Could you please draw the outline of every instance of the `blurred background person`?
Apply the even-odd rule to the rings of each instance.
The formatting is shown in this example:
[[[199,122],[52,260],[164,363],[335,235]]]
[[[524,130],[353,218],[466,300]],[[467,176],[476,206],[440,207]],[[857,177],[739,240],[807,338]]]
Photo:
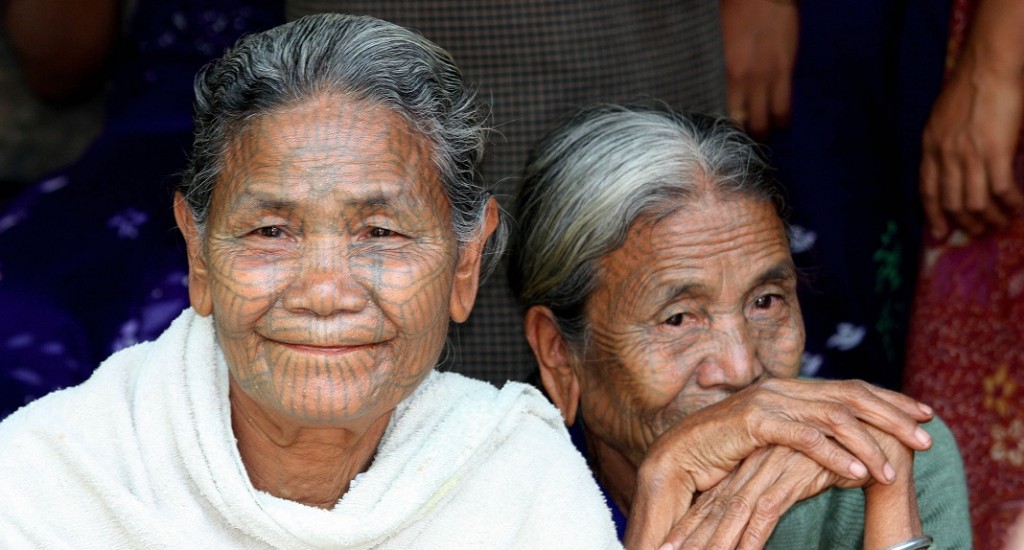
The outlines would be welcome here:
[[[1024,177],[1020,135],[1024,118],[1024,3],[1014,0],[956,0],[950,26],[947,77],[924,130],[920,180],[920,199],[927,217],[924,250],[909,340],[906,391],[931,404],[947,420],[962,449],[970,493],[975,542],[978,548],[1003,548],[1011,524],[1024,510],[1024,288]]]

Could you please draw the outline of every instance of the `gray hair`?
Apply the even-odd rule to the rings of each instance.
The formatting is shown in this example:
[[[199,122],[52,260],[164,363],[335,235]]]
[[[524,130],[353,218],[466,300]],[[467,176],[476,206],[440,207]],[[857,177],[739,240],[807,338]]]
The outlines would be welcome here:
[[[642,216],[663,216],[711,192],[723,195],[742,195],[770,201],[783,219],[783,194],[770,175],[770,169],[757,144],[727,119],[703,115],[683,115],[652,107],[603,105],[581,110],[546,136],[536,147],[527,164],[516,201],[515,216],[520,229],[509,267],[509,281],[523,308],[540,305],[550,308],[569,344],[582,345],[585,334],[585,302],[597,283],[598,260],[622,246],[630,227]]]
[[[432,144],[433,160],[452,211],[453,228],[459,243],[467,243],[482,229],[489,193],[483,186],[478,169],[486,140],[485,117],[449,53],[413,31],[371,17],[336,14],[317,14],[241,39],[234,47],[199,71],[195,81],[195,132],[192,154],[178,189],[183,194],[201,231],[205,227],[214,187],[223,169],[227,148],[251,120],[325,93],[337,93],[351,100],[366,101],[389,109],[400,115]],[[493,269],[505,245],[506,230],[501,222],[485,248],[481,274],[485,276]]]

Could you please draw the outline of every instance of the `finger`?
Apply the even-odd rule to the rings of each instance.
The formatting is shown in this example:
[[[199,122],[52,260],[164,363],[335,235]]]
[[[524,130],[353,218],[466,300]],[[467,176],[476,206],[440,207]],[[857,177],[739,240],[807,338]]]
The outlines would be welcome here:
[[[990,191],[988,174],[986,173],[985,166],[980,160],[973,157],[967,161],[965,171],[965,210],[976,220],[981,220],[984,224],[995,227],[1004,227],[1009,221],[995,203],[994,197]]]
[[[786,429],[793,431],[790,439],[807,438],[797,442],[781,443],[797,449],[814,458],[821,465],[840,475],[845,474],[818,451],[831,452],[830,441],[822,442],[816,439],[824,436],[815,432],[815,427],[828,435],[836,436],[858,459],[871,461],[877,444],[862,445],[857,443],[873,439],[860,422],[861,420],[896,437],[909,447],[919,450],[930,448],[931,438],[917,423],[930,419],[934,414],[930,407],[907,396],[859,381],[819,381],[770,379],[759,384],[761,401],[758,405],[760,410],[786,411],[786,415],[773,419],[782,424],[765,424],[777,429],[781,427],[782,433],[765,434],[767,438],[786,438]],[[874,462],[866,465],[873,474],[881,473],[885,462]],[[766,415],[755,412],[747,421],[763,422]],[[838,424],[850,424],[855,431],[837,430]],[[843,440],[844,435],[853,439]]]
[[[758,498],[747,524],[740,534],[739,541],[735,547],[739,550],[759,550],[765,546],[781,517],[799,498],[793,492],[793,488],[777,479],[768,479],[769,485],[765,487],[763,494]]]
[[[770,104],[771,124],[777,127],[783,127],[789,124],[791,112],[791,96],[792,84],[790,75],[790,71],[784,71],[783,77],[775,79],[771,87]]]
[[[638,475],[624,541],[625,546],[631,550],[640,549],[659,548],[674,526],[690,507],[693,495],[692,491],[662,490],[667,484],[663,479],[650,475],[645,462]]]
[[[746,91],[745,86],[736,81],[730,80],[727,86],[727,111],[729,118],[745,129],[748,118],[746,100]]]
[[[807,462],[807,458],[783,447],[771,447],[751,475],[738,476],[734,483],[738,487],[726,504],[723,515],[717,523],[714,533],[708,541],[707,546],[713,548],[735,548],[744,534],[752,528],[756,529],[755,538],[767,538],[778,518],[797,498],[791,495],[793,488],[804,484],[807,480],[801,475],[796,483],[792,478],[784,480],[798,460]],[[816,471],[820,471],[817,466],[813,466]],[[752,525],[756,520],[757,526]]]
[[[827,434],[835,438],[835,442],[826,438],[826,445],[818,445],[806,449],[793,446],[823,466],[846,478],[861,479],[868,473],[873,477],[883,483],[889,483],[894,479],[895,471],[884,451],[867,430],[866,425],[859,420],[850,408],[839,402],[830,402],[814,401],[803,407],[790,409],[791,416],[800,425],[815,425],[823,434]],[[861,465],[859,469],[851,465],[845,473],[827,465],[836,459],[840,452],[850,455]],[[827,455],[821,459],[819,448],[826,449]],[[841,451],[834,451],[831,446],[837,443]]]
[[[989,159],[987,163],[987,171],[989,175],[992,193],[996,200],[1007,212],[1012,214],[1024,208],[1024,195],[1016,184],[1013,174],[1012,160],[1005,157]]]
[[[930,408],[900,393],[877,387],[859,380],[850,380],[832,383],[839,386],[843,403],[855,411],[856,416],[878,429],[894,436],[905,445],[916,450],[925,450],[931,447],[931,438],[918,422],[930,419],[933,415]],[[924,412],[929,413],[922,418]]]
[[[866,390],[880,399],[885,403],[895,407],[918,422],[924,422],[930,420],[934,417],[934,412],[932,408],[921,402],[911,397],[901,393],[876,386],[857,380],[843,381],[847,386],[852,385],[859,387],[853,391]],[[849,390],[843,389],[844,392]]]
[[[932,237],[938,240],[943,238],[948,232],[948,227],[945,215],[941,207],[937,165],[930,155],[926,154],[922,160],[920,171],[920,193],[922,201],[922,205]]]
[[[965,198],[966,192],[963,171],[957,161],[953,159],[951,155],[947,154],[943,157],[940,180],[940,189],[942,208],[955,224],[972,235],[980,235],[984,230],[984,226],[965,210]]]
[[[1009,224],[1009,220],[1007,213],[1003,212],[999,204],[992,200],[987,203],[984,208],[977,216],[977,218],[983,220],[986,225],[992,228],[1004,228]]]
[[[964,209],[976,219],[981,219],[989,223],[1000,226],[1006,223],[1006,216],[999,216],[992,219],[987,216],[999,211],[991,209],[992,199],[988,185],[988,177],[985,171],[985,165],[978,159],[973,157],[965,163],[964,172],[964,181],[965,185],[964,192]]]
[[[765,547],[769,538],[777,525],[782,513],[790,508],[793,503],[786,504],[780,511],[773,510],[780,498],[770,494],[764,501],[771,503],[763,510],[756,508],[747,527],[742,534],[736,550],[759,550]]]
[[[728,478],[710,492],[702,495],[698,500],[702,510],[698,518],[685,518],[672,531],[665,542],[676,548],[681,549],[714,547],[712,540],[718,540],[720,547],[734,547],[734,541],[729,541],[728,534],[732,532],[737,540],[750,514],[743,515],[743,510],[749,509],[744,500],[747,496],[739,494],[749,478],[759,471],[762,463],[760,458],[751,457]],[[729,521],[729,526],[723,526],[723,521]]]
[[[673,528],[665,542],[676,548],[703,548],[707,546],[708,538],[713,536],[726,511],[729,499],[748,482],[748,480],[762,470],[764,464],[778,447],[766,447],[755,450],[718,484],[698,497],[689,511]],[[795,451],[782,448],[789,455]]]
[[[672,544],[675,549],[704,549],[709,547],[709,541],[715,533],[716,528],[725,512],[726,503],[725,500],[715,498],[708,506],[708,512],[701,522],[697,523],[687,536],[679,540],[673,536],[669,536],[672,542],[666,541],[667,544]]]
[[[822,411],[818,410],[813,414],[802,414],[785,418],[769,416],[760,420],[759,435],[765,444],[772,444],[785,446],[803,453],[825,468],[844,478],[857,480],[862,479],[872,471],[883,471],[884,461],[869,465],[838,443],[826,436],[836,430],[832,427],[825,425],[818,421]]]
[[[824,412],[829,423],[832,427],[832,436],[866,466],[872,477],[887,484],[895,480],[895,470],[884,451],[878,443],[857,419],[849,408],[838,404],[820,405],[825,408]]]
[[[701,495],[682,518],[678,521],[664,541],[665,544],[670,544],[675,548],[682,548],[687,541],[698,541],[698,536],[695,535],[701,525],[709,521],[709,517],[714,517],[715,498],[729,483],[729,477],[712,490]]]
[[[765,547],[770,537],[782,516],[798,501],[805,497],[796,494],[795,488],[780,481],[773,483],[759,500],[743,533],[737,546],[737,550],[759,550]],[[801,486],[810,483],[806,478],[801,481]]]
[[[769,128],[769,106],[768,89],[762,86],[750,88],[747,96],[748,120],[746,128],[751,135],[757,137],[763,137],[767,132]]]

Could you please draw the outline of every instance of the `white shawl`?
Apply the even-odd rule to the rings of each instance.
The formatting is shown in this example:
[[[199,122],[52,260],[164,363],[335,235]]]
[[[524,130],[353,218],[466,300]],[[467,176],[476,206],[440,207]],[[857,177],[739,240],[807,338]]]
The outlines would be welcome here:
[[[0,548],[298,548],[620,548],[609,512],[582,457],[573,448],[554,407],[529,386],[509,382],[502,390],[452,373],[434,373],[397,408],[370,469],[359,476],[333,510],[317,509],[254,490],[239,456],[230,423],[227,367],[216,343],[211,321],[187,309],[159,339],[118,352],[103,363],[85,384],[49,395],[19,410],[0,424]]]

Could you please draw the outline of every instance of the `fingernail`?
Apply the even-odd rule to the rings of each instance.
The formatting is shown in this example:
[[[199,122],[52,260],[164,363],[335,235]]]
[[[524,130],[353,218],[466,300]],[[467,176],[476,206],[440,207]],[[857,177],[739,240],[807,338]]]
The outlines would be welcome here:
[[[896,474],[895,470],[891,463],[887,462],[883,469],[883,474],[886,478],[887,481],[891,482],[895,480]]]
[[[674,546],[670,543],[666,543],[660,547],[659,550],[674,550]]]
[[[862,463],[858,462],[853,462],[849,467],[850,472],[854,477],[858,479],[862,478],[867,475],[868,471]]]
[[[925,414],[929,416],[933,415],[934,413],[933,409],[927,405],[922,403],[918,403],[918,406],[921,411]]]
[[[931,438],[929,434],[925,430],[918,426],[915,431],[915,437],[923,446],[927,447],[931,445]]]

